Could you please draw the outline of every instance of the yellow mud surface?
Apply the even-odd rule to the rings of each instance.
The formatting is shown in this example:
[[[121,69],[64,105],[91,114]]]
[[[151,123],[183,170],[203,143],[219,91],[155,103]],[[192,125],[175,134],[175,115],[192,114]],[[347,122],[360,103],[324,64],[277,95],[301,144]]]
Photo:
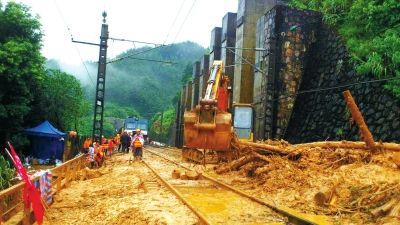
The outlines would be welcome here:
[[[91,174],[94,173],[98,174],[95,178],[77,181],[72,182],[71,186],[62,190],[59,194],[54,197],[55,201],[46,212],[44,224],[106,224],[193,224],[197,224],[198,218],[171,193],[166,189],[160,185],[150,188],[145,187],[146,180],[150,178],[149,173],[141,164],[129,162],[130,154],[115,156],[109,161],[105,167],[93,171],[86,169],[85,173]]]
[[[207,165],[201,168],[211,176],[249,194],[259,198],[268,203],[284,208],[289,208],[308,215],[323,215],[328,217],[333,224],[400,224],[400,166],[396,164],[396,152],[386,151],[381,151],[373,154],[365,149],[323,149],[317,148],[308,148],[296,149],[300,154],[299,159],[291,159],[287,157],[276,155],[267,155],[268,162],[257,160],[244,165],[237,170],[217,175],[213,169],[220,165]],[[181,160],[175,153],[169,155],[169,149],[158,149],[157,151],[175,158],[175,160]],[[326,197],[322,203],[317,201],[320,194]],[[193,168],[200,167],[186,162],[185,164]],[[262,173],[257,174],[260,168],[264,169]],[[395,203],[389,207],[390,202]]]

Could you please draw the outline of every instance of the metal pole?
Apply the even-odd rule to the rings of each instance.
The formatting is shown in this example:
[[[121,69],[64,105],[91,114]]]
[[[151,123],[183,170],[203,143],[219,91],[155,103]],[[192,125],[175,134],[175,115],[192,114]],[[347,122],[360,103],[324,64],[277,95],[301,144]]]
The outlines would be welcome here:
[[[159,132],[160,136],[160,140],[161,140],[162,134],[163,118],[163,112],[162,110],[161,115],[160,129]]]
[[[97,82],[96,87],[96,91],[94,109],[93,131],[92,136],[93,141],[100,142],[103,134],[103,123],[104,103],[105,89],[106,67],[107,51],[108,29],[108,24],[106,24],[106,18],[107,14],[103,11],[103,22],[101,30],[100,42],[100,46],[98,66]]]

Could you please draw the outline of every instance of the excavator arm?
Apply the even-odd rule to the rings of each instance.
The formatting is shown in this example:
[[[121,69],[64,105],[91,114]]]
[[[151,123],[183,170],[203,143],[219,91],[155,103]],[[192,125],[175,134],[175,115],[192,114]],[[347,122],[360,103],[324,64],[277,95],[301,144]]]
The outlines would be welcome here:
[[[200,104],[192,111],[186,111],[184,114],[184,139],[186,148],[207,149],[222,151],[226,151],[230,149],[230,144],[232,136],[232,127],[231,114],[227,112],[228,106],[228,88],[229,78],[222,73],[222,61],[214,61],[204,97],[200,100]]]

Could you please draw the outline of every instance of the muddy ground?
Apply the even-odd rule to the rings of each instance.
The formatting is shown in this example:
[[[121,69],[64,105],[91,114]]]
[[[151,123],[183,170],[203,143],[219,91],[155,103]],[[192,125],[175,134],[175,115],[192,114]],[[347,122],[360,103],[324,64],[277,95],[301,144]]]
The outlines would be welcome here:
[[[170,192],[159,184],[152,187],[146,187],[147,180],[152,179],[148,170],[139,163],[133,163],[129,162],[130,154],[117,155],[107,162],[106,166],[96,170],[84,169],[80,175],[80,180],[72,182],[71,186],[63,190],[53,198],[56,200],[46,212],[45,220],[44,224],[122,224],[197,224],[198,220],[196,216],[185,206]]]
[[[277,206],[285,206],[307,214],[326,215],[335,224],[400,224],[400,171],[398,163],[399,153],[387,151],[380,151],[373,154],[364,149],[340,149],[305,148],[298,150],[301,154],[297,158],[277,155],[265,155],[267,161],[259,160],[254,160],[247,163],[234,170],[223,173],[215,173],[221,165],[210,165],[204,166],[188,162],[183,163],[200,172],[205,172],[214,177],[263,200]],[[105,167],[95,170],[84,169],[81,173],[81,180],[72,182],[71,187],[62,190],[55,198],[55,202],[46,213],[45,224],[198,224],[198,218],[171,193],[160,185],[155,188],[143,188],[142,183],[149,179],[150,172],[144,169],[143,165],[129,162],[130,154],[114,156]],[[178,161],[182,161],[178,150],[167,148],[151,148]],[[173,171],[163,171],[168,174]]]
[[[216,171],[221,165],[194,166],[190,163],[185,163],[197,169],[205,171],[212,176],[252,195],[260,198],[267,202],[279,206],[286,206],[307,214],[325,215],[335,224],[400,224],[400,176],[399,153],[391,151],[379,151],[372,153],[365,149],[340,149],[304,148],[295,150],[299,155],[295,158],[281,155],[267,154],[264,160],[257,159],[245,164],[234,170],[218,174]],[[165,148],[158,150],[179,159],[174,151]]]

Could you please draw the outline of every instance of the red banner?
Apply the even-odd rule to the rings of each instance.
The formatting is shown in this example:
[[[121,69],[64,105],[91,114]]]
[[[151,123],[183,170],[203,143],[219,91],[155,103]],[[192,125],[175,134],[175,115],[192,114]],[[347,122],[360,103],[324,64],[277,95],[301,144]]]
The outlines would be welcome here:
[[[26,208],[30,208],[31,202],[34,213],[35,219],[38,224],[42,224],[43,222],[44,211],[44,207],[41,201],[41,198],[39,190],[37,190],[32,182],[29,177],[25,169],[22,164],[20,159],[16,153],[12,145],[8,142],[13,163],[19,175],[25,183],[25,187],[23,197],[25,205]]]

